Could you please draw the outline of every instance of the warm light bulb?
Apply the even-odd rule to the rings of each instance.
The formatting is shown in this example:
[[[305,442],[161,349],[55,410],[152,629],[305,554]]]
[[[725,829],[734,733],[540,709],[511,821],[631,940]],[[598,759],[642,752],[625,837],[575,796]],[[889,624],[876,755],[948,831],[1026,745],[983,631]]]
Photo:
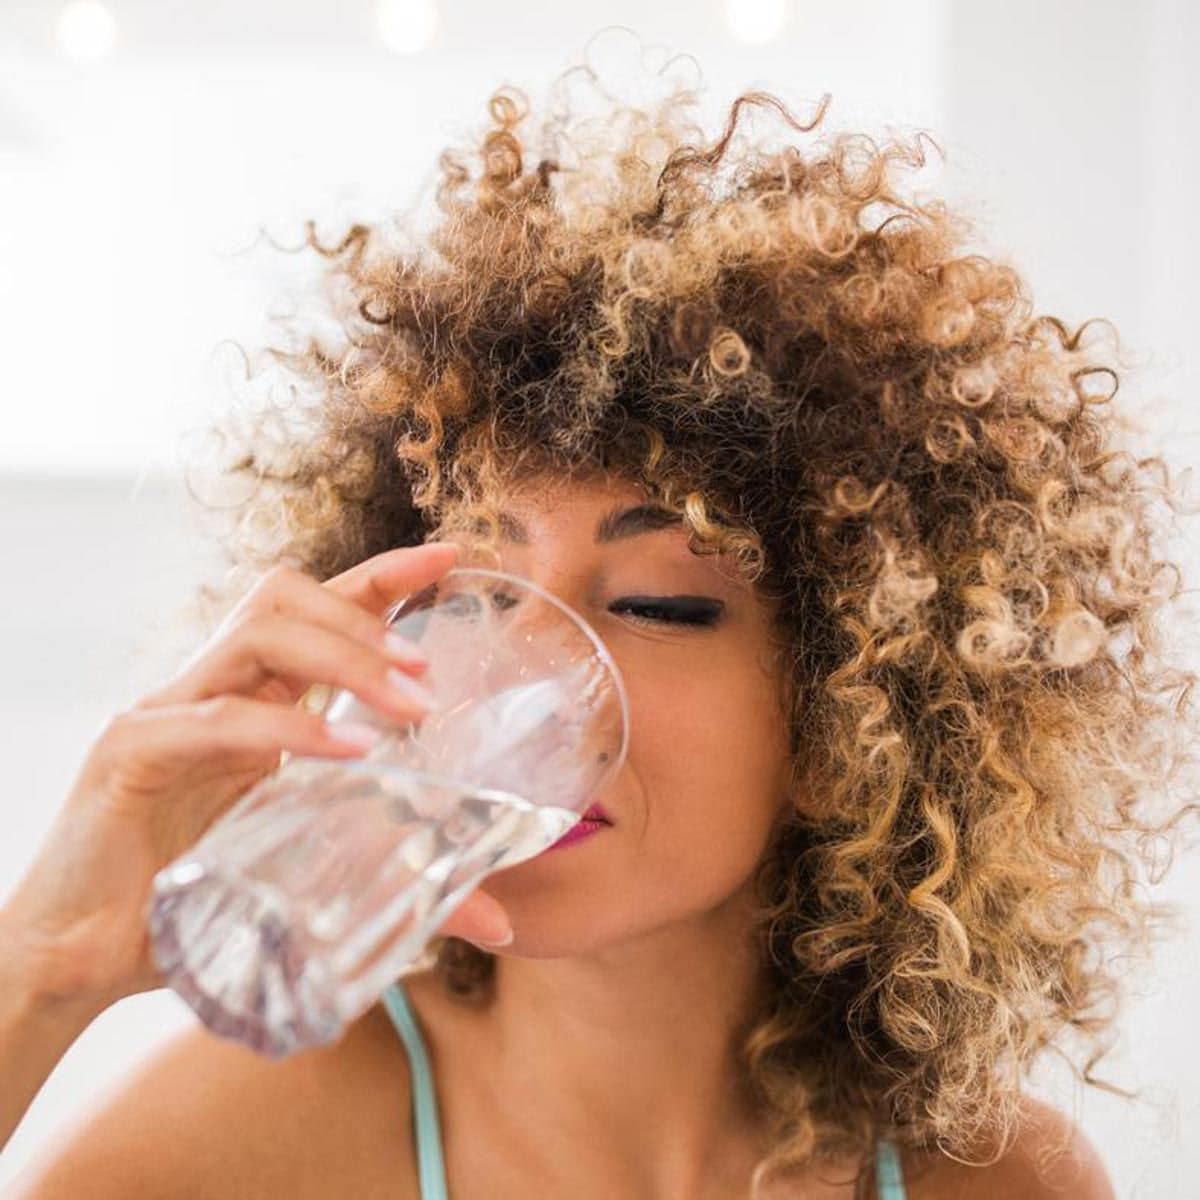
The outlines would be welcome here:
[[[731,31],[738,40],[748,43],[764,43],[776,38],[783,28],[788,14],[788,0],[726,0],[725,9],[726,20]]]
[[[78,60],[96,60],[108,54],[114,45],[116,37],[116,20],[106,5],[97,0],[72,0],[60,9],[56,25],[55,36],[59,50],[67,57]]]
[[[386,47],[398,53],[414,53],[426,48],[432,43],[437,25],[437,12],[435,0],[380,0],[377,10],[377,24],[380,35]]]

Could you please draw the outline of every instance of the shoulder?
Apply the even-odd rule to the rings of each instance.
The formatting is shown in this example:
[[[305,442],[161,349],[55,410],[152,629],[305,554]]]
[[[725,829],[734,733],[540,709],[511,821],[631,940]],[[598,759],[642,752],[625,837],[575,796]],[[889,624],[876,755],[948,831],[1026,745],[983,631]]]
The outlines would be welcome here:
[[[1065,1114],[1040,1101],[1028,1098],[1022,1103],[1022,1115],[1015,1142],[1003,1156],[986,1166],[967,1166],[939,1155],[903,1156],[908,1200],[955,1200],[968,1195],[974,1200],[1116,1200],[1109,1177],[1096,1148]]]
[[[408,1135],[409,1080],[405,1055],[395,1050],[395,1035],[382,1027],[388,1017],[377,1005],[350,1027],[339,1042],[273,1061],[195,1025],[169,1039],[140,1062],[80,1120],[59,1132],[21,1176],[7,1200],[45,1200],[78,1193],[97,1199],[219,1195],[228,1200],[283,1193],[296,1199],[329,1195],[334,1185],[356,1195],[396,1195],[397,1181],[408,1179],[413,1170]]]

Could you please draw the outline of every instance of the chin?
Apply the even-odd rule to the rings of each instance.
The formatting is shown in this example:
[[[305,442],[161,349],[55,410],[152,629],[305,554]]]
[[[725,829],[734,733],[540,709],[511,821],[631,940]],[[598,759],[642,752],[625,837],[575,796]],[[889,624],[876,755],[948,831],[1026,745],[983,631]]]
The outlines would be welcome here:
[[[483,889],[503,905],[508,913],[515,932],[514,941],[503,947],[480,947],[500,956],[532,958],[565,958],[594,953],[638,935],[639,929],[630,929],[630,911],[614,911],[611,886],[595,889],[559,890],[531,881],[528,886],[514,877],[507,886],[496,875],[484,880]]]

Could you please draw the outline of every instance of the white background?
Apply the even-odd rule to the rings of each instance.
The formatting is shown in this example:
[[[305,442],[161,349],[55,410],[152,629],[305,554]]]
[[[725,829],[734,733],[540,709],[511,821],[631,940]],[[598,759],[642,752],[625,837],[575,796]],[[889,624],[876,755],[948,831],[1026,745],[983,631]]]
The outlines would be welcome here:
[[[8,0],[0,9],[0,390],[1,656],[8,684],[1,699],[0,903],[28,862],[102,721],[164,674],[188,645],[181,607],[216,563],[182,489],[179,472],[210,412],[225,403],[223,339],[260,345],[267,312],[283,310],[307,265],[254,242],[261,225],[280,243],[295,245],[309,216],[326,235],[415,202],[427,192],[437,151],[481,128],[487,94],[506,81],[539,93],[601,27],[623,22],[648,43],[696,55],[705,78],[709,127],[740,89],[765,86],[806,116],[823,91],[834,93],[826,128],[860,128],[877,136],[926,129],[945,150],[910,185],[943,194],[976,218],[978,244],[1012,260],[1031,279],[1037,308],[1075,324],[1095,315],[1112,319],[1137,370],[1123,381],[1120,402],[1141,415],[1152,444],[1180,465],[1194,457],[1197,433],[1193,282],[1200,276],[1199,90],[1191,65],[1200,49],[1200,14],[1182,0],[990,3],[942,0],[790,5],[784,29],[766,45],[737,41],[721,3],[445,4],[432,46],[416,55],[394,54],[379,39],[372,2],[112,0],[118,31],[112,53],[97,61],[70,61],[55,47],[56,2]],[[1104,1073],[1145,1096],[1135,1106],[1045,1072],[1041,1090],[1075,1115],[1100,1149],[1121,1198],[1185,1200],[1200,1177],[1200,1148],[1184,1134],[1200,1117],[1200,1043],[1191,1016],[1200,1006],[1200,960],[1194,942],[1200,896],[1194,857],[1182,861],[1160,895],[1181,905],[1186,930],[1132,987],[1119,1044]],[[63,1059],[0,1159],[0,1187],[161,1039],[194,1019],[172,992],[124,1000],[97,1020]],[[1194,531],[1179,552],[1195,562]]]

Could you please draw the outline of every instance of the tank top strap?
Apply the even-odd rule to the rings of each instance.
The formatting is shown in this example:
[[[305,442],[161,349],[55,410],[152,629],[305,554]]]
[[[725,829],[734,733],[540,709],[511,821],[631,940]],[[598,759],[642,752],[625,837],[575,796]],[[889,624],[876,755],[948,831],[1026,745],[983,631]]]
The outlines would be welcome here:
[[[434,1083],[426,1047],[401,980],[397,979],[382,995],[385,1007],[404,1044],[410,1060],[413,1085],[413,1120],[418,1159],[421,1200],[448,1200],[448,1196]],[[900,1157],[894,1143],[881,1139],[877,1144],[875,1160],[876,1186],[879,1200],[907,1200]]]
[[[418,1162],[421,1200],[448,1200],[441,1136],[433,1078],[426,1047],[401,980],[397,979],[383,994],[384,1005],[404,1044],[411,1064],[413,1103],[413,1121]]]
[[[876,1188],[879,1200],[906,1200],[906,1191],[903,1179],[902,1166],[898,1150],[891,1141],[881,1140],[877,1143],[875,1160],[876,1178]]]

